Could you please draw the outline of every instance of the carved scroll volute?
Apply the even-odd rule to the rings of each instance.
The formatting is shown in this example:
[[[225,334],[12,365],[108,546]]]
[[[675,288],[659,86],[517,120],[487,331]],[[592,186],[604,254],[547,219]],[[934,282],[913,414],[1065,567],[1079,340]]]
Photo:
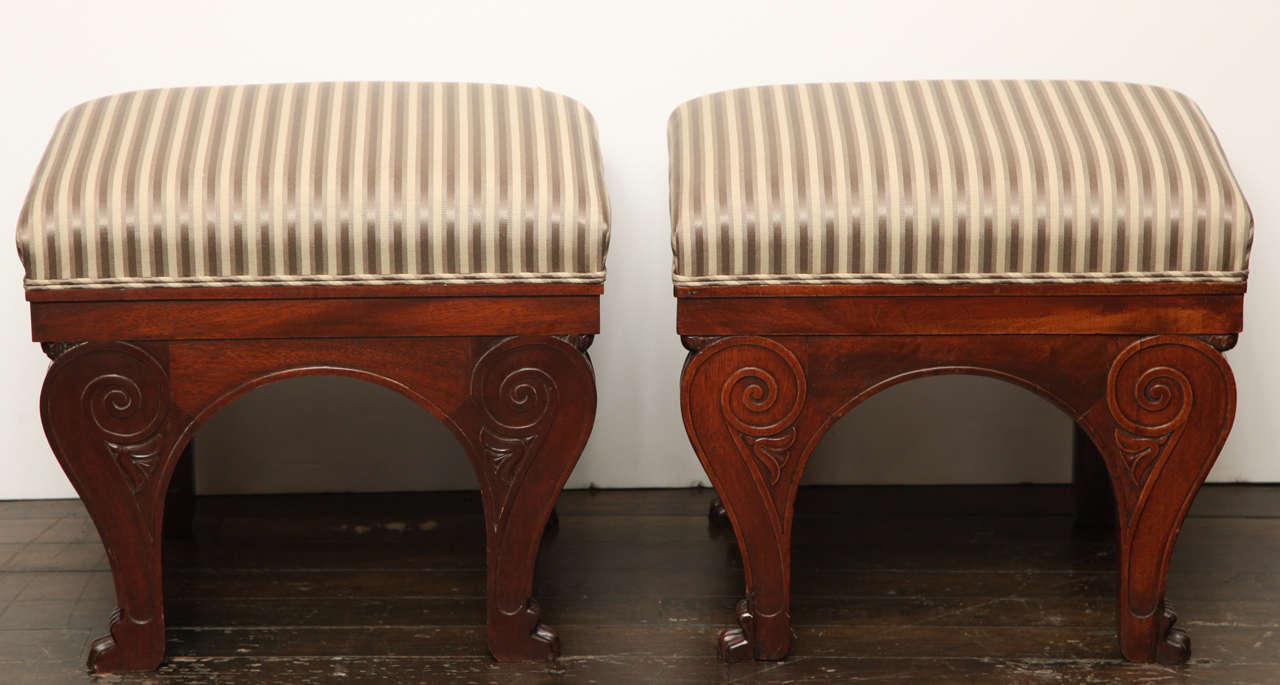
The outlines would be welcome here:
[[[472,395],[479,405],[482,421],[474,440],[484,456],[483,484],[490,496],[486,498],[486,507],[493,507],[489,520],[495,530],[500,526],[512,489],[529,462],[534,458],[544,439],[552,416],[559,401],[559,392],[553,374],[544,367],[546,361],[545,344],[518,338],[510,338],[489,349],[475,366],[472,381]]]
[[[715,347],[713,352],[734,367],[726,373],[720,387],[720,410],[726,425],[733,435],[735,446],[753,471],[758,485],[773,504],[776,523],[782,523],[781,513],[788,488],[795,485],[783,475],[796,473],[795,453],[802,447],[798,443],[795,423],[805,404],[807,389],[803,367],[793,353],[783,345],[765,338],[735,338]]]
[[[165,435],[163,428],[170,404],[168,376],[163,366],[145,350],[130,344],[118,343],[106,348],[88,346],[73,350],[75,368],[85,373],[80,399],[88,427],[96,432],[133,492],[141,493],[147,486],[161,455],[159,450],[172,436]]]
[[[1108,379],[1108,408],[1117,426],[1112,437],[1122,457],[1125,473],[1134,489],[1141,490],[1161,458],[1173,449],[1186,425],[1194,400],[1192,383],[1184,372],[1159,360],[1159,356],[1151,354],[1150,348],[1139,341],[1123,351],[1112,364]]]
[[[155,477],[175,439],[168,376],[165,367],[147,349],[127,343],[89,343],[69,349],[56,360],[47,378],[43,412],[50,439],[69,473],[78,478],[77,487],[102,488],[103,484],[96,479],[110,475],[96,471],[103,452],[114,467],[115,475],[133,495],[149,535],[154,535],[155,518],[151,500],[158,496]]]

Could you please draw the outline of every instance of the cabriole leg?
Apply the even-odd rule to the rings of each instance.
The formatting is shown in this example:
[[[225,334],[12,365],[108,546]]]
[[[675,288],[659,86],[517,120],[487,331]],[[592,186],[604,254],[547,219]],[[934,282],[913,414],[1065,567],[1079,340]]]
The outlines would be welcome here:
[[[1195,496],[1209,472],[1229,432],[1234,417],[1235,387],[1232,372],[1220,352],[1202,341],[1188,337],[1158,336],[1139,340],[1122,351],[1113,362],[1108,375],[1106,396],[1080,419],[1102,452],[1116,488],[1120,551],[1119,626],[1121,648],[1125,658],[1138,662],[1182,663],[1190,656],[1190,639],[1184,631],[1173,626],[1177,617],[1165,599],[1166,577],[1176,537]]]
[[[708,343],[705,339],[685,339],[692,353],[684,369],[682,381],[682,406],[686,428],[695,451],[716,489],[738,541],[746,577],[746,597],[737,605],[738,627],[722,631],[718,648],[723,659],[783,659],[790,650],[791,636],[789,604],[791,515],[801,460],[796,456],[812,436],[800,435],[797,423],[806,408],[806,374],[800,360],[784,344],[765,338],[735,337]]]
[[[455,419],[468,437],[468,452],[478,475],[484,501],[487,539],[488,637],[491,654],[500,661],[547,659],[559,655],[559,639],[551,628],[541,623],[539,605],[532,598],[533,575],[540,541],[562,488],[582,452],[594,421],[596,394],[593,372],[584,351],[591,338],[579,335],[566,340],[545,336],[508,338],[489,349],[478,361],[473,372],[470,403]]]
[[[171,404],[165,350],[124,343],[89,343],[60,351],[46,377],[41,399],[42,420],[50,445],[84,503],[102,538],[113,573],[118,607],[109,619],[110,634],[93,642],[87,665],[96,672],[147,671],[159,666],[165,647],[161,557],[161,539],[165,493],[187,422]]]

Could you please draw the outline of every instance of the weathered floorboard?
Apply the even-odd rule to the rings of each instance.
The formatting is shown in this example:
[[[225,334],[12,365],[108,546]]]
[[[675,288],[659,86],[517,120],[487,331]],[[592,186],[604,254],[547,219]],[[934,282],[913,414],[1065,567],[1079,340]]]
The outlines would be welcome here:
[[[1002,683],[1280,683],[1280,487],[1207,487],[1183,529],[1168,588],[1196,642],[1192,665],[1176,668],[1127,664],[1118,657],[1114,614],[1114,545],[1106,532],[1074,530],[1069,488],[1002,487],[805,488],[797,505],[793,615],[799,639],[787,662],[724,665],[715,659],[712,637],[727,623],[743,583],[733,536],[706,523],[707,490],[568,492],[559,503],[560,524],[544,542],[535,591],[564,644],[564,657],[551,664],[496,664],[484,655],[484,551],[478,500],[473,493],[201,497],[194,538],[167,542],[168,655],[158,673],[109,679],[126,684],[373,683],[820,683],[857,682]],[[101,546],[78,501],[0,503],[0,683],[94,683],[82,668],[84,653],[115,601]]]

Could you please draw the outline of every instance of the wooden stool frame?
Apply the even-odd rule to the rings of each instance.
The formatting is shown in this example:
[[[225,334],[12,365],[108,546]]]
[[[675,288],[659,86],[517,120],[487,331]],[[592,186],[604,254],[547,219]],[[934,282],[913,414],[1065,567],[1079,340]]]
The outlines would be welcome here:
[[[528,284],[513,285],[236,287],[29,291],[34,336],[52,359],[39,405],[50,445],[80,495],[104,542],[113,574],[118,607],[109,620],[110,634],[94,642],[89,655],[89,668],[99,672],[151,670],[160,665],[166,645],[161,546],[166,492],[185,447],[200,425],[226,403],[265,383],[301,375],[340,375],[364,379],[394,389],[422,406],[452,430],[473,463],[483,500],[487,546],[488,647],[498,660],[546,659],[559,653],[558,637],[539,621],[539,605],[531,598],[533,571],[542,534],[559,494],[582,451],[594,421],[596,390],[587,349],[599,327],[600,284]]]
[[[1190,657],[1190,641],[1164,597],[1167,571],[1178,530],[1230,431],[1235,409],[1235,379],[1221,352],[1233,346],[1242,325],[1244,283],[1067,284],[677,286],[679,335],[690,352],[682,373],[681,400],[686,430],[735,531],[745,570],[746,594],[738,606],[738,627],[722,631],[718,644],[723,658],[782,659],[789,653],[792,636],[789,611],[790,555],[793,502],[806,463],[816,444],[838,418],[881,389],[921,376],[962,373],[991,376],[1031,389],[1060,406],[1077,424],[1076,466],[1078,502],[1109,502],[1107,480],[1113,493],[1119,546],[1118,620],[1120,649],[1129,661],[1179,663]]]

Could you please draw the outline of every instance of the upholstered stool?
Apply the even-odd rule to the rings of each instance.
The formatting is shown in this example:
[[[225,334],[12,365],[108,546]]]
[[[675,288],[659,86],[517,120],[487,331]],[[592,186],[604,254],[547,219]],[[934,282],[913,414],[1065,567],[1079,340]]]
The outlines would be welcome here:
[[[390,387],[417,402],[451,429],[473,462],[483,498],[487,540],[488,647],[499,660],[543,658],[558,652],[557,636],[541,623],[531,594],[533,569],[544,524],[592,429],[596,390],[586,349],[597,329],[608,228],[608,208],[593,120],[582,105],[561,95],[520,87],[434,83],[320,83],[158,90],[121,94],[80,105],[63,116],[34,180],[17,232],[34,334],[53,358],[40,403],[49,442],[95,522],[110,557],[119,608],[110,619],[111,635],[94,642],[89,662],[98,671],[154,669],[165,652],[160,540],[167,485],[185,446],[199,425],[227,402],[264,383],[303,374],[348,375]]]
[[[750,88],[701,97],[678,107],[669,124],[678,331],[690,353],[681,381],[686,429],[736,531],[746,572],[746,598],[739,605],[740,627],[721,634],[722,654],[778,660],[790,649],[789,553],[794,495],[807,459],[831,423],[875,392],[903,381],[932,374],[971,373],[1001,378],[1045,395],[1078,422],[1078,473],[1101,472],[1114,493],[1119,542],[1119,635],[1122,654],[1134,661],[1182,662],[1191,647],[1164,598],[1166,573],[1178,529],[1227,436],[1234,414],[1235,386],[1224,356],[1240,328],[1252,223],[1247,205],[1201,112],[1185,96],[1162,88],[1112,83],[1031,81],[828,84]]]

